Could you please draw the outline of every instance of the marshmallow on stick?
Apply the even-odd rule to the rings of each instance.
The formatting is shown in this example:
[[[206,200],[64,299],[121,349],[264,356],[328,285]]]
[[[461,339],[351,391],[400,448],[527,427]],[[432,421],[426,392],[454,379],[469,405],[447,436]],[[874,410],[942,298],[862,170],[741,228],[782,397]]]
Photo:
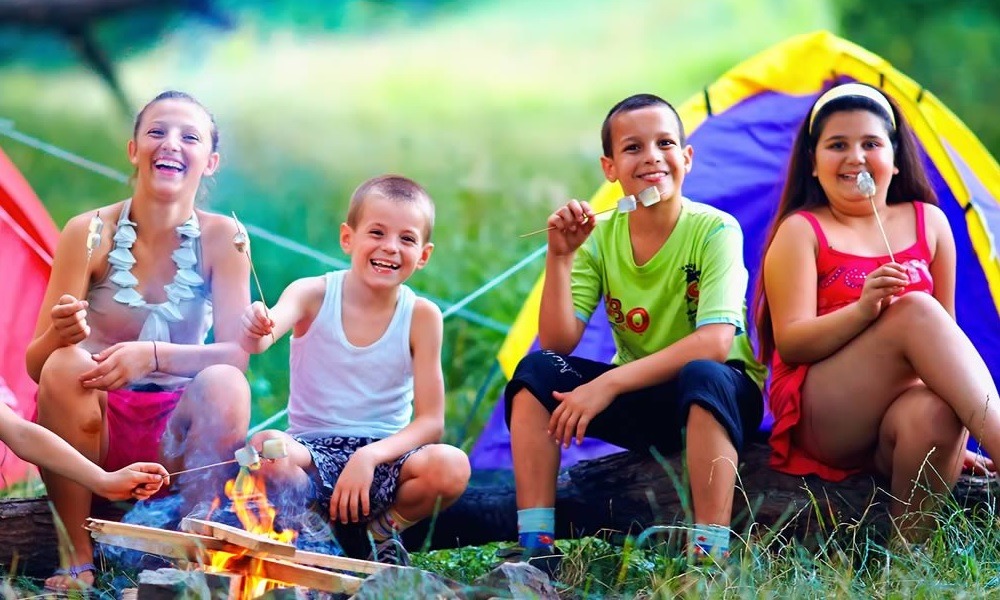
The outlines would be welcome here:
[[[264,441],[262,445],[261,456],[266,459],[273,460],[283,458],[288,456],[286,444],[284,439],[277,438],[273,438]]]
[[[636,210],[639,202],[646,208],[660,201],[660,195],[658,190],[654,185],[641,191],[638,196],[628,195],[621,198],[617,201],[616,206],[595,213],[595,217],[604,214],[614,211],[621,213],[628,213]],[[552,230],[554,226],[549,227],[522,234],[518,237],[527,237]],[[585,217],[583,223],[588,222]]]
[[[638,197],[639,202],[645,207],[649,207],[657,203],[661,200],[661,196],[659,190],[656,186],[651,186],[639,192]]]
[[[874,199],[877,189],[872,175],[866,171],[860,171],[857,176],[857,186],[860,192],[868,198],[871,204],[877,224],[883,238],[890,260],[894,263],[896,262],[878,212]]]
[[[261,457],[257,450],[252,446],[248,444],[244,447],[240,448],[234,452],[234,459],[214,463],[170,473],[171,477],[177,475],[225,465],[234,463],[238,463],[240,467],[246,468],[250,470],[255,470],[261,467]]]
[[[252,470],[259,469],[261,464],[261,458],[256,448],[248,444],[248,445],[235,451],[235,459],[239,466]]]
[[[87,260],[88,264],[95,248],[100,245],[101,239],[101,235],[103,228],[103,222],[98,211],[92,218],[88,225],[88,234],[86,242],[87,252]]]
[[[249,245],[249,238],[245,228],[236,215],[235,211],[232,211],[232,215],[237,227],[237,233],[234,235],[233,242],[235,249],[246,256],[257,288],[260,299],[264,307],[265,316],[269,319],[269,314],[265,297],[250,254]],[[273,344],[277,341],[272,331],[270,335]]]

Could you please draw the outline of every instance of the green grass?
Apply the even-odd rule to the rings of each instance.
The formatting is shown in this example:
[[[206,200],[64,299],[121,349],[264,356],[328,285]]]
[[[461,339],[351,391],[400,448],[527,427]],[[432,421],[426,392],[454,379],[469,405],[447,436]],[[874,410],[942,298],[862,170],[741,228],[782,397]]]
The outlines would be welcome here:
[[[679,103],[742,59],[794,33],[832,26],[829,11],[809,0],[715,0],[693,3],[623,0],[612,9],[597,0],[546,3],[518,1],[480,4],[415,28],[397,27],[363,35],[259,31],[251,24],[226,35],[195,24],[177,32],[154,51],[121,64],[121,80],[136,104],[171,86],[192,92],[216,113],[222,136],[223,169],[207,187],[208,207],[225,213],[235,209],[243,220],[340,258],[337,233],[351,190],[364,179],[383,172],[400,172],[426,185],[437,203],[436,249],[428,268],[410,280],[415,290],[456,302],[539,246],[540,238],[518,239],[519,233],[536,228],[553,208],[571,197],[588,197],[600,183],[598,129],[606,109],[624,95],[649,90]],[[77,70],[39,72],[21,67],[0,69],[0,118],[12,119],[18,130],[127,173],[124,146],[132,127],[93,75]],[[468,447],[496,398],[499,381],[494,383],[476,414],[469,413],[504,335],[455,318],[446,323],[444,362],[448,395],[448,441]],[[128,188],[1,137],[0,143],[28,178],[59,225],[78,212],[128,195]],[[251,362],[256,422],[283,406],[287,391],[287,340]],[[316,262],[258,240],[255,260],[269,302],[293,279],[325,270]],[[500,323],[510,324],[542,268],[539,260],[468,307]]]
[[[869,528],[841,524],[818,538],[804,542],[782,539],[777,526],[734,538],[733,555],[725,566],[688,566],[682,547],[683,533],[679,527],[659,546],[636,548],[630,539],[624,549],[598,537],[558,541],[560,547],[566,554],[558,587],[562,597],[583,598],[859,598],[994,598],[1000,591],[1000,537],[996,528],[997,515],[990,511],[964,509],[948,499],[938,518],[938,527],[925,543],[917,548],[884,543],[885,535]],[[438,551],[413,556],[415,565],[468,584],[496,565],[495,544],[476,548]],[[873,511],[884,510],[884,506],[872,506]]]

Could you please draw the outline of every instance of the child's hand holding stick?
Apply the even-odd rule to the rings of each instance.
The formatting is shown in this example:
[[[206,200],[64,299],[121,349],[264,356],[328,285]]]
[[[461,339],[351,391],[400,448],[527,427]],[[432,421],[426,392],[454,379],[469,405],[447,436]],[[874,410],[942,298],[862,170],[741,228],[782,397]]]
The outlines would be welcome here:
[[[617,201],[616,206],[594,213],[594,217],[614,211],[621,213],[627,213],[636,210],[637,206],[637,196],[628,195],[621,198]],[[638,202],[648,207],[660,200],[659,192],[655,186],[651,186],[638,194]],[[549,226],[549,227],[522,234],[519,237],[523,238],[552,230],[556,226]]]

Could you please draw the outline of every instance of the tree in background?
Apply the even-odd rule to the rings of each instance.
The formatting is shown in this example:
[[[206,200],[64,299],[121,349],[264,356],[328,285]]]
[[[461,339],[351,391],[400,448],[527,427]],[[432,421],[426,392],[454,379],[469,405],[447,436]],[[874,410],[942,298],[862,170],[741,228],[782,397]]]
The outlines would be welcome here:
[[[833,0],[839,22],[841,35],[881,56],[936,95],[960,117],[979,138],[995,157],[1000,155],[1000,123],[995,114],[996,95],[1000,87],[1000,3],[995,0],[953,0],[947,3],[936,0],[883,0],[877,4],[860,0]]]

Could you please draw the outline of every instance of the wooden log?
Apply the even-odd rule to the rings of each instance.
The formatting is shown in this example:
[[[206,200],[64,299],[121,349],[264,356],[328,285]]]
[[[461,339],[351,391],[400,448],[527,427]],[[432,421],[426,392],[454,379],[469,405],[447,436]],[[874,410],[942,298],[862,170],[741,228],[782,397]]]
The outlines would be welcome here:
[[[561,473],[557,484],[556,533],[558,538],[576,537],[604,532],[637,533],[654,524],[690,523],[686,491],[681,479],[684,470],[680,455],[667,458],[661,463],[651,456],[625,452],[577,464]],[[737,532],[745,532],[750,521],[760,524],[758,531],[779,532],[785,537],[811,541],[836,524],[862,523],[879,527],[888,526],[886,483],[868,475],[858,475],[838,483],[825,482],[815,477],[793,477],[771,470],[767,465],[770,450],[764,442],[752,443],[740,457],[740,487],[735,494],[733,527]],[[474,472],[472,484],[460,500],[433,519],[426,520],[403,533],[407,548],[447,548],[516,540],[516,506],[511,472]],[[995,478],[962,475],[952,495],[964,507],[982,505],[994,507],[1000,488]]]
[[[35,499],[13,499],[0,502],[0,570],[6,573],[14,572],[31,576],[48,576],[58,564],[58,548],[52,511],[46,498]]]

